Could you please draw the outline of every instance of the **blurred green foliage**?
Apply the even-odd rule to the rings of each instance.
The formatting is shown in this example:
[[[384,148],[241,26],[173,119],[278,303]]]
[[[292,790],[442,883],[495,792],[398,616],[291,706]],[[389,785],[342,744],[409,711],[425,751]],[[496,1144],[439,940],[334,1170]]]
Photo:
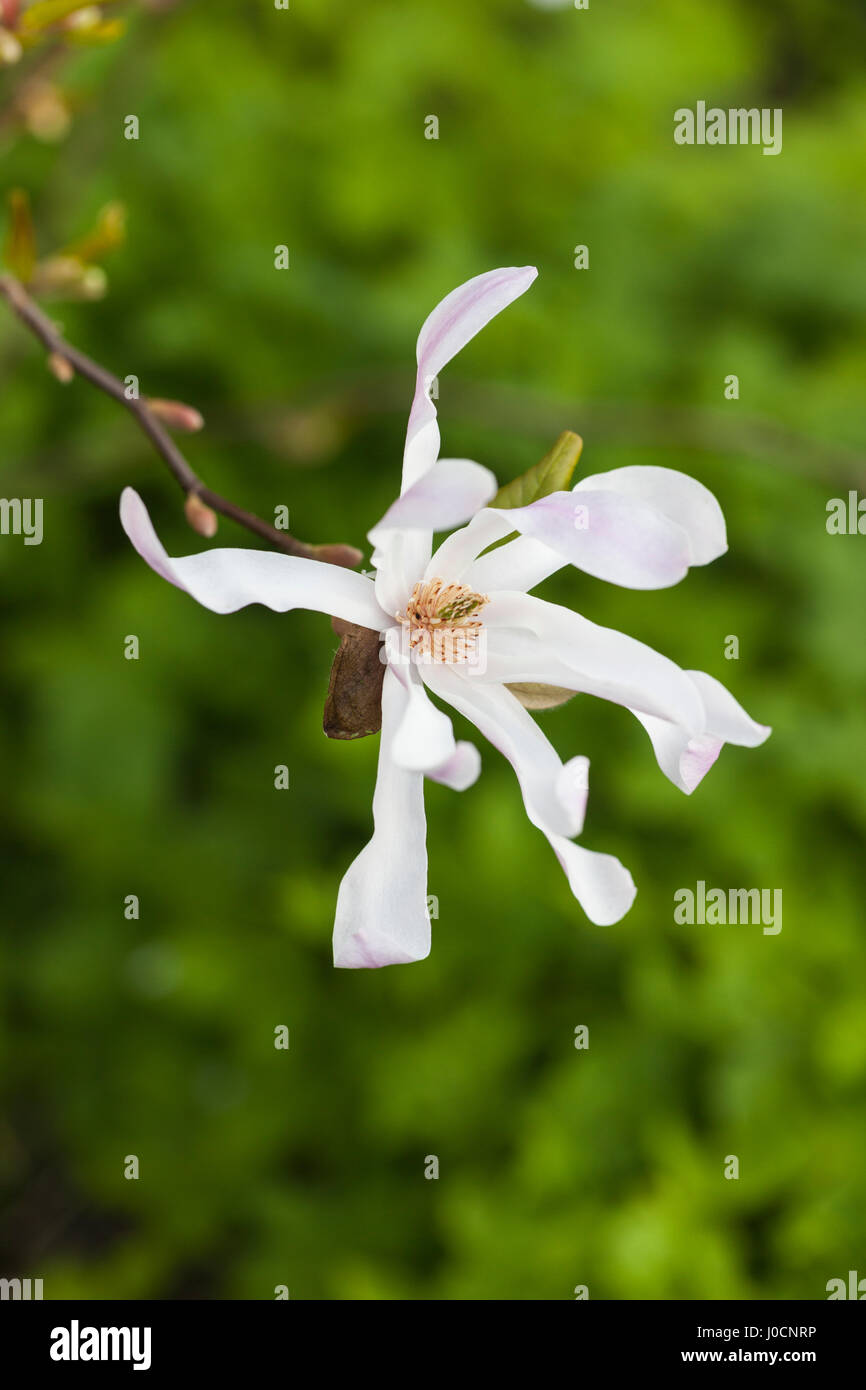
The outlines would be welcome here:
[[[643,732],[625,711],[582,698],[540,718],[561,752],[592,757],[587,845],[620,854],[640,887],[634,910],[618,927],[595,928],[582,917],[545,842],[526,821],[511,770],[488,748],[481,781],[463,796],[429,786],[430,892],[440,899],[430,960],[377,972],[334,972],[329,936],[339,877],[368,836],[377,741],[327,742],[320,715],[335,641],[325,617],[251,610],[220,619],[161,582],[132,554],[116,519],[122,485],[141,490],[172,553],[199,550],[174,486],[124,413],[79,381],[60,387],[20,325],[0,318],[2,495],[45,498],[43,546],[0,537],[2,985],[1,1274],[44,1277],[46,1297],[271,1297],[281,1283],[297,1298],[568,1299],[584,1283],[593,1298],[823,1298],[826,1280],[866,1266],[864,831],[866,827],[862,538],[825,533],[825,502],[863,484],[866,269],[862,243],[866,114],[862,10],[838,0],[595,3],[585,12],[508,0],[292,5],[207,2],[136,17],[119,44],[74,54],[59,75],[75,117],[61,144],[4,134],[4,186],[28,189],[40,240],[57,246],[85,233],[106,203],[127,205],[129,242],[109,263],[110,291],[100,303],[53,306],[72,341],[148,393],[191,401],[208,425],[183,447],[209,484],[265,516],[284,503],[301,538],[358,543],[395,494],[419,323],[448,289],[493,265],[537,263],[540,281],[442,373],[439,403],[445,453],[478,458],[506,481],[539,459],[564,428],[584,436],[583,471],[658,462],[696,474],[717,493],[729,520],[730,554],[671,592],[632,593],[564,572],[541,591],[721,679],[775,734],[759,752],[729,749],[691,800],[662,778]],[[697,102],[784,108],[784,149],[675,147],[672,111]],[[673,892],[696,883],[784,889],[784,930],[674,925]],[[277,763],[290,766],[291,791],[273,790]],[[725,1155],[739,1155],[740,1181],[723,1180]],[[139,1155],[141,1180],[124,1181],[123,1159]],[[722,398],[729,372],[741,377],[740,401]],[[273,1049],[276,1025],[291,1028],[289,1053]],[[589,245],[590,269],[574,270],[574,245]],[[440,1157],[440,1180],[423,1179],[425,1155]],[[140,921],[122,915],[129,893],[141,896]],[[128,113],[140,117],[140,140],[122,138]],[[140,660],[122,658],[128,633],[140,637]],[[290,246],[291,270],[273,269],[279,243]],[[254,543],[223,521],[222,544]],[[740,637],[739,661],[723,659],[727,635]],[[426,115],[439,116],[439,141],[423,138]],[[590,1028],[588,1051],[572,1046],[577,1024]]]

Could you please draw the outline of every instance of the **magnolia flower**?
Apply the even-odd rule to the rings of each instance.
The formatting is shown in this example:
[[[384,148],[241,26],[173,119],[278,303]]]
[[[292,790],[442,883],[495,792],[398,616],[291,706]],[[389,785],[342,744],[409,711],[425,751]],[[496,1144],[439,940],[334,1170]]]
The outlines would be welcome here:
[[[400,496],[370,533],[375,578],[317,561],[257,550],[217,549],[176,559],[166,555],[139,495],[126,488],[121,501],[121,521],[136,550],[156,572],[214,612],[229,613],[256,602],[281,613],[298,607],[316,610],[381,634],[384,669],[381,734],[371,839],[346,872],[337,897],[333,962],[344,968],[375,967],[424,959],[430,950],[424,777],[463,792],[480,774],[480,755],[473,744],[455,739],[451,719],[434,699],[464,715],[514,767],[529,820],[546,836],[584,913],[596,924],[612,924],[629,910],[636,891],[630,872],[614,857],[574,843],[582,829],[587,799],[587,759],[577,756],[563,763],[511,686],[535,682],[603,697],[629,708],[646,729],[662,771],[684,792],[692,792],[727,742],[756,747],[770,731],[754,722],[720,683],[704,673],[686,671],[638,641],[527,592],[566,563],[625,588],[661,588],[678,582],[692,565],[704,565],[726,550],[725,522],[715,498],[699,482],[661,467],[627,467],[581,480],[573,490],[554,493],[521,508],[487,507],[497,488],[490,471],[467,459],[439,459],[439,430],[430,385],[441,370],[483,326],[529,287],[538,272],[527,267],[501,269],[476,277],[449,294],[428,317],[418,338],[416,390],[409,419]],[[454,530],[433,552],[433,534]]]

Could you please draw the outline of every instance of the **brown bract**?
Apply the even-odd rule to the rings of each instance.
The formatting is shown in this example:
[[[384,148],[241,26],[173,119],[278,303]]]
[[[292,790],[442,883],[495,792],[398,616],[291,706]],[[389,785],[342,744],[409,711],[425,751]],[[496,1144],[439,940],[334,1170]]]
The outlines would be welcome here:
[[[381,705],[385,666],[380,657],[381,642],[378,632],[334,618],[331,625],[342,640],[333,660],[325,706],[323,724],[324,732],[329,738],[349,740],[380,732],[382,718]]]

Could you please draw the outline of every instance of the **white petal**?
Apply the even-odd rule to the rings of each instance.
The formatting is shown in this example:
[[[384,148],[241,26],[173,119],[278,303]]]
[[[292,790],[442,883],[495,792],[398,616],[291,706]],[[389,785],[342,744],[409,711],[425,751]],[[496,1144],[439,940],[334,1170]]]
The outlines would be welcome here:
[[[451,720],[431,702],[427,695],[416,666],[412,664],[400,669],[399,678],[406,690],[408,701],[394,737],[391,756],[399,766],[414,771],[429,772],[446,764],[454,755],[456,747]]]
[[[538,273],[533,267],[497,269],[474,278],[451,292],[429,315],[419,334],[416,352],[418,365],[415,393],[408,423],[403,462],[401,495],[407,494],[437,462],[440,444],[436,407],[431,396],[431,385],[441,369],[496,315],[527,289]],[[423,573],[429,559],[435,521],[427,529],[414,529],[409,536],[396,531],[378,536],[373,561],[377,570],[376,589],[378,601],[389,614],[401,610],[407,601],[412,585]],[[460,522],[470,513],[462,511]]]
[[[580,903],[588,918],[596,925],[610,925],[620,920],[631,908],[637,892],[631,873],[615,856],[592,851],[563,837],[547,836],[567,877],[572,893]]]
[[[346,968],[373,968],[425,959],[430,950],[430,921],[427,909],[427,869],[426,824],[423,797],[423,774],[399,768],[392,758],[393,739],[408,703],[408,692],[389,668],[383,682],[382,727],[376,788],[373,801],[374,835],[344,875],[338,895],[333,941],[335,966]]]
[[[772,730],[755,722],[720,682],[702,672],[691,671],[685,673],[694,684],[704,704],[706,729],[702,735],[693,735],[675,723],[649,716],[637,710],[633,711],[649,735],[660,768],[676,786],[688,794],[693,791],[716,760],[725,742],[748,747],[760,746]]]
[[[469,520],[497,491],[497,481],[490,470],[470,460],[462,459],[440,459],[410,488],[395,501],[381,520],[367,535],[375,545],[386,531],[397,529],[418,529],[429,532],[450,529]]]
[[[630,907],[636,892],[630,873],[613,857],[588,851],[567,838],[581,829],[586,804],[588,761],[581,757],[563,765],[537,725],[510,692],[501,687],[483,685],[444,667],[424,673],[429,684],[472,722],[512,763],[520,784],[528,817],[546,836],[568,878],[570,887],[591,921],[604,926],[620,919]]]
[[[480,774],[481,768],[481,759],[477,748],[469,742],[458,741],[451,757],[439,767],[427,770],[426,774],[428,778],[457,791],[464,791],[474,784]]]
[[[375,569],[375,592],[377,601],[382,609],[390,615],[404,612],[415,583],[423,573],[431,550],[432,532],[426,532],[389,530],[379,534],[372,557],[372,564]]]
[[[485,736],[512,763],[520,784],[528,814],[535,824],[543,822],[555,831],[567,835],[577,835],[582,828],[587,792],[580,789],[580,779],[563,777],[563,764],[541,729],[511,693],[501,686],[476,683],[445,665],[425,667],[424,680],[435,692],[473,722]]]
[[[489,593],[501,589],[527,591],[566,564],[566,559],[538,540],[519,535],[485,554],[488,547],[514,533],[515,529],[509,522],[507,509],[485,509],[477,513],[469,524],[445,539],[433,555],[427,567],[425,578],[438,577],[467,584],[478,592]]]
[[[425,574],[426,578],[440,577],[447,580],[461,582],[463,576],[480,552],[515,529],[504,522],[505,513],[498,509],[485,509],[478,512],[467,525],[444,539],[430,560]]]
[[[693,733],[705,733],[705,712],[703,702],[692,680],[677,665],[644,644],[613,629],[604,628],[569,610],[524,593],[495,593],[483,611],[486,637],[486,668],[481,680],[506,683],[535,680],[590,694],[679,723]]]
[[[747,747],[758,747],[767,739],[772,731],[770,727],[762,725],[753,720],[720,681],[701,671],[690,671],[686,673],[697,687],[707,711],[707,731],[729,743]]]
[[[634,465],[582,478],[574,488],[575,495],[585,491],[613,491],[647,503],[681,527],[688,536],[692,565],[704,565],[717,558],[728,550],[724,516],[716,498],[701,482],[679,471],[658,466]]]
[[[430,392],[431,383],[441,370],[490,320],[526,291],[537,276],[535,267],[496,269],[473,278],[458,287],[443,299],[425,320],[418,338],[416,353],[418,366],[415,395],[410,415],[404,454],[402,491],[406,491],[435,463],[439,450],[439,434],[435,408]]]
[[[462,581],[478,593],[491,593],[497,590],[516,590],[528,593],[545,579],[566,565],[565,559],[542,542],[526,536],[518,537],[480,557],[466,568]]]
[[[282,613],[295,608],[306,608],[380,631],[392,622],[377,603],[373,583],[362,575],[338,566],[270,551],[238,549],[215,549],[184,557],[170,558],[157,537],[142,499],[132,488],[126,488],[122,494],[120,512],[122,525],[133,546],[152,569],[212,611],[223,614],[232,612],[256,602]]]

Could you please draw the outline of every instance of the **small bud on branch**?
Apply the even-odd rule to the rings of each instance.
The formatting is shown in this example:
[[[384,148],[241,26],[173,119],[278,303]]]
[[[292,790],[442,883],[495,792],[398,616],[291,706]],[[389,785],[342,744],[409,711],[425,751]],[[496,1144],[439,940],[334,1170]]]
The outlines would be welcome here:
[[[199,534],[207,538],[211,538],[216,534],[218,527],[218,518],[216,514],[211,508],[204,504],[196,494],[191,492],[187,495],[184,505],[186,518],[191,527]]]
[[[75,371],[69,361],[61,353],[51,352],[46,360],[49,369],[57,380],[63,384],[67,384],[74,379]]]
[[[181,402],[156,398],[148,398],[147,403],[152,413],[170,428],[187,433],[196,433],[204,427],[204,419],[199,411]]]
[[[19,319],[50,353],[64,358],[79,376],[125,407],[133,416],[186,495],[195,494],[197,500],[214,511],[233,520],[259,536],[277,549],[289,554],[354,568],[361,562],[362,553],[354,547],[343,545],[316,546],[300,541],[232,503],[206,486],[194,471],[146,400],[128,398],[123,382],[63,339],[56,327],[13,276],[4,273],[0,278],[0,298],[4,298]]]

